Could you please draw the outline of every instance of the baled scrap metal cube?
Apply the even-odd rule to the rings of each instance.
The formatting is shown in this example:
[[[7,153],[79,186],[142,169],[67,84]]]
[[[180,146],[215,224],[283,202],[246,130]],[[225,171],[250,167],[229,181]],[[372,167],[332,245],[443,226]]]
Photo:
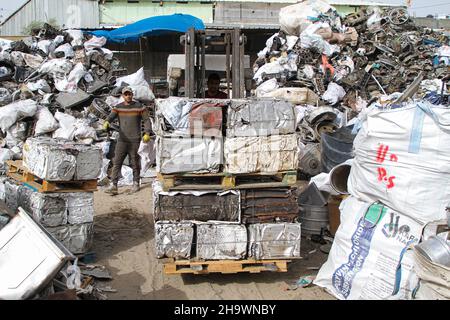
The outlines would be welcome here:
[[[208,260],[219,260],[226,259],[233,260],[244,259],[247,254],[247,230],[245,225],[237,224],[213,223],[209,224],[197,224],[197,242],[196,246],[197,250],[197,258]]]
[[[272,99],[241,99],[237,100],[232,100],[227,113],[227,137],[247,137],[291,134],[295,133],[296,125],[296,118],[293,105],[287,101]]]
[[[165,174],[188,172],[209,172],[214,173],[218,172],[223,161],[223,139],[215,137],[191,138],[157,137],[156,142],[156,156],[157,172]]]
[[[187,259],[191,258],[192,247],[194,238],[194,223],[185,221],[176,223],[168,221],[160,221],[155,223],[155,242],[157,258],[164,258]]]
[[[279,135],[264,137],[248,137],[226,138],[224,145],[225,172],[237,174],[244,173],[269,172],[273,173],[276,172],[290,170],[296,170],[298,163],[298,152],[297,137],[294,133],[287,135]]]
[[[301,223],[263,223],[261,224],[252,224],[248,225],[249,237],[249,245],[248,249],[249,257],[259,260],[264,259],[291,258],[300,257],[301,231]]]
[[[191,191],[169,192],[163,192],[160,183],[154,183],[153,187],[154,193],[154,209],[155,221],[164,220],[175,221],[192,220],[205,222],[214,220],[218,221],[239,222],[240,216],[240,200],[239,191],[234,190],[224,191]]]
[[[88,252],[92,245],[93,238],[94,234],[94,223],[84,223],[82,224],[77,224],[73,225],[67,224],[62,226],[52,227],[48,227],[47,231],[51,234],[63,244],[68,250],[74,254],[83,254]]]

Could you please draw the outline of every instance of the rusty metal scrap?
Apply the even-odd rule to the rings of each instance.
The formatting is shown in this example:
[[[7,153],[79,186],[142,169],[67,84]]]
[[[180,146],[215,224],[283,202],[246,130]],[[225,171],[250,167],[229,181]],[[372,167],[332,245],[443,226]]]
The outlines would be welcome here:
[[[279,188],[275,189],[255,189],[241,190],[241,209],[242,215],[241,219],[243,223],[285,222],[294,222],[298,216],[298,209],[297,197],[295,189],[285,188]]]

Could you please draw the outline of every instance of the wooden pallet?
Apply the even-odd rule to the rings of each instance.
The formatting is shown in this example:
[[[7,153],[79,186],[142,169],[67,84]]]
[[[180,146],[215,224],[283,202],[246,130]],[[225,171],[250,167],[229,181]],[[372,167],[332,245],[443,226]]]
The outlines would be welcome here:
[[[168,175],[158,173],[158,180],[162,182],[164,191],[179,190],[216,190],[239,189],[267,188],[286,187],[295,185],[297,181],[297,171],[292,170],[272,173],[230,174],[225,173],[209,174],[176,174]],[[262,182],[263,179],[269,179],[274,181]],[[245,180],[254,180],[250,182],[245,182]]]
[[[164,264],[164,273],[169,275],[178,274],[207,274],[212,273],[233,274],[242,272],[259,273],[263,271],[282,272],[287,272],[287,263],[292,261],[290,260],[229,260],[207,261],[176,260],[176,261],[169,262]]]
[[[23,165],[21,160],[14,161],[10,160],[5,162],[8,164],[7,176],[17,181],[22,183],[26,186],[37,192],[45,193],[50,192],[62,193],[73,192],[89,192],[97,190],[97,180],[71,181],[66,181],[62,182],[56,181],[48,181],[41,179],[30,172]]]

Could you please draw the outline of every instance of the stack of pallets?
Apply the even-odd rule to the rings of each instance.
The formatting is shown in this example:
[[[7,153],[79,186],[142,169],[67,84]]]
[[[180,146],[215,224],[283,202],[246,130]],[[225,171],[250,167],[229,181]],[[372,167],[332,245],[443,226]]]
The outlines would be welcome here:
[[[165,261],[164,270],[166,274],[190,273],[199,274],[215,272],[226,273],[271,271],[286,272],[288,261],[300,257],[300,225],[297,221],[298,207],[295,189],[297,174],[298,151],[295,135],[295,119],[293,106],[283,101],[271,100],[219,100],[170,98],[156,101],[157,164],[158,178],[154,185],[155,240],[157,257]],[[257,116],[253,119],[247,119],[251,114]]]
[[[92,245],[93,233],[94,204],[93,199],[93,191],[97,190],[97,181],[95,177],[100,171],[101,161],[98,166],[89,162],[96,162],[97,158],[101,159],[101,150],[96,147],[72,146],[67,142],[56,146],[52,142],[52,147],[41,153],[39,157],[47,166],[40,166],[33,162],[37,158],[30,153],[36,146],[43,147],[48,141],[34,139],[24,144],[24,160],[7,161],[8,168],[7,173],[8,178],[5,182],[5,192],[6,204],[14,211],[21,207],[69,250],[74,254],[80,256],[86,254]],[[59,156],[65,152],[69,155],[76,154],[78,158],[67,156],[67,162],[58,163],[59,159],[54,156],[57,151]],[[87,158],[83,158],[83,151],[91,153]],[[81,180],[75,180],[76,175],[89,179]],[[70,148],[78,148],[78,153],[72,153]],[[65,165],[64,172],[54,172]],[[51,164],[56,159],[57,164]],[[83,161],[75,161],[80,158]]]

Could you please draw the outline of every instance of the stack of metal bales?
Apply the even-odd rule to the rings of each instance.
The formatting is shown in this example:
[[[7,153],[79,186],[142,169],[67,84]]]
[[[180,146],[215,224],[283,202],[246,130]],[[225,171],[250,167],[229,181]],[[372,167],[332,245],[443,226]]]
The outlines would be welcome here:
[[[39,192],[25,182],[21,183],[9,178],[5,184],[5,190],[6,204],[14,211],[21,207],[69,250],[74,254],[85,254],[92,246],[94,209],[93,192],[86,192],[77,189],[69,190],[62,189],[57,192]],[[102,153],[100,148],[64,140],[57,140],[46,138],[31,138],[26,141],[23,150],[23,166],[34,176],[45,181],[62,183],[70,181],[83,181],[96,179],[100,173],[102,161]]]
[[[171,98],[163,100],[156,100],[157,168],[161,180],[154,183],[154,210],[156,234],[155,238],[157,257],[162,258],[212,260],[271,259],[300,257],[300,245],[301,227],[297,221],[298,207],[295,189],[287,186],[264,188],[258,186],[267,175],[295,169],[298,161],[297,139],[295,135],[295,116],[293,106],[286,102],[272,99],[244,100],[221,100]],[[190,184],[183,188],[166,189],[163,182],[165,175],[184,177],[188,173],[190,177],[219,178],[229,176],[236,178],[247,177],[257,181],[249,189],[236,185],[226,188],[222,185],[202,185]]]

